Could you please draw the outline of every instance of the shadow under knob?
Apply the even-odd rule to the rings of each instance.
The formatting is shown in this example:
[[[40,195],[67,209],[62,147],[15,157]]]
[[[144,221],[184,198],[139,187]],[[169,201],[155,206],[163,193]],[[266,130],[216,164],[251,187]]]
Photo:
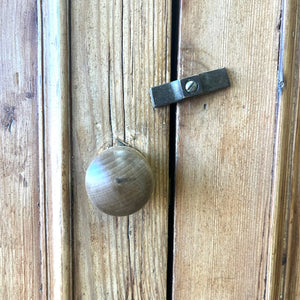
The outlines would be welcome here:
[[[99,209],[105,213],[115,216],[123,216],[132,214],[144,206],[149,199],[153,191],[153,187],[154,183],[152,171],[149,164],[143,155],[138,151],[133,148],[126,146],[115,146],[104,151],[92,161],[87,170],[86,174],[85,183],[88,196],[92,203]]]

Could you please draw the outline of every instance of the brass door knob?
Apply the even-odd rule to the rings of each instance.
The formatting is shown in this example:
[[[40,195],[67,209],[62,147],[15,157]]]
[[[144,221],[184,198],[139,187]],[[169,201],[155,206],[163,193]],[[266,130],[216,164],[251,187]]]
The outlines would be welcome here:
[[[124,216],[129,215],[137,211],[144,206],[149,199],[153,191],[154,182],[153,178],[153,174],[149,164],[144,156],[137,150],[131,147],[125,146],[115,146],[104,151],[92,161],[87,170],[85,181],[86,188],[89,198],[94,205],[96,207],[105,213],[115,216]]]

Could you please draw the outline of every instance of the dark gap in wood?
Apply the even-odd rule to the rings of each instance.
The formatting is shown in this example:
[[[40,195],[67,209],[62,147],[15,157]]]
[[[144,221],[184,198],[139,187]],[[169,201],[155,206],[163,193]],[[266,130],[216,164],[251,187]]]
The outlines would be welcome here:
[[[169,143],[169,200],[168,235],[168,246],[167,269],[167,299],[172,299],[173,277],[173,267],[174,233],[174,212],[175,192],[176,152],[176,113],[177,105],[173,103],[170,107],[170,120]],[[179,45],[178,46],[179,26],[179,4],[180,0],[172,0],[172,31],[171,54],[171,80],[177,80],[178,51]]]

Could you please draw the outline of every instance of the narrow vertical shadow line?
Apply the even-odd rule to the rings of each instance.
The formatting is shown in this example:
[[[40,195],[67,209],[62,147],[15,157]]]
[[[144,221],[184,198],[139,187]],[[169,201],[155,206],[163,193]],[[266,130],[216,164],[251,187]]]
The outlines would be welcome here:
[[[69,72],[68,76],[69,84],[69,130],[70,152],[70,164],[69,168],[70,192],[70,228],[70,269],[71,267],[70,276],[71,276],[70,281],[71,284],[70,289],[70,294],[73,300],[75,296],[75,269],[74,264],[75,266],[74,255],[74,229],[73,225],[74,205],[73,198],[74,200],[74,193],[73,166],[72,162],[73,154],[73,141],[72,136],[73,138],[72,131],[73,133],[72,126],[73,122],[72,97],[72,67],[71,36],[72,32],[71,23],[71,16],[72,18],[71,7],[72,3],[71,0],[67,0],[68,10],[68,38],[69,50],[68,48],[69,54]]]
[[[176,149],[176,104],[172,104],[170,107],[170,115],[169,148],[169,208],[168,231],[168,248],[167,271],[167,299],[172,299],[173,279],[173,267],[174,233],[174,229],[175,187],[175,179]],[[171,80],[176,80],[177,78],[178,52],[179,20],[179,4],[180,0],[172,0],[172,31],[171,54]]]
[[[37,3],[38,27],[39,34],[38,43],[38,49],[39,53],[38,62],[38,73],[41,78],[39,86],[39,100],[38,104],[39,108],[39,130],[40,134],[39,141],[39,155],[41,159],[41,165],[39,166],[40,182],[39,188],[40,190],[40,202],[39,200],[40,214],[40,249],[41,279],[41,284],[40,288],[41,298],[49,298],[49,291],[48,284],[49,280],[48,275],[48,267],[49,263],[48,256],[48,245],[47,226],[46,187],[46,171],[46,153],[45,134],[46,136],[45,127],[45,115],[44,86],[44,45],[43,38],[44,34],[43,29],[43,5],[42,0],[38,0]],[[42,200],[43,203],[41,205],[41,198]]]

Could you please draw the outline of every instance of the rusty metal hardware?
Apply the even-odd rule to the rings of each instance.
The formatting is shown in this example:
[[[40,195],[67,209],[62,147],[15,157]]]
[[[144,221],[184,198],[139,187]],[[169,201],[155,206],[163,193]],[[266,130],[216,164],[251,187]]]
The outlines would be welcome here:
[[[150,88],[150,94],[153,107],[158,107],[167,105],[178,102],[190,97],[198,95],[202,95],[206,94],[222,89],[229,87],[230,83],[226,68],[222,68],[208,72],[174,81],[161,85]]]

